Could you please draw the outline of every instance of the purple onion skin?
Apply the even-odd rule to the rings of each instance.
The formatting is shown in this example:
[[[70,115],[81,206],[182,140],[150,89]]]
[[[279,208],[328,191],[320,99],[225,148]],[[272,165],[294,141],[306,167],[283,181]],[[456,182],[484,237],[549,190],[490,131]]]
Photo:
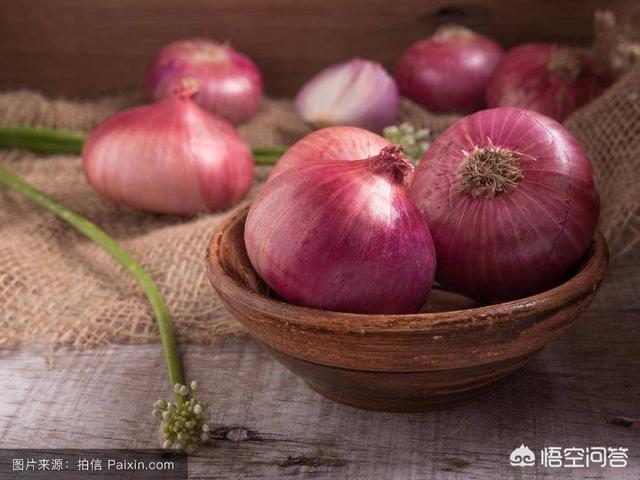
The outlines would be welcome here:
[[[609,82],[607,75],[597,69],[593,57],[585,52],[573,50],[580,62],[582,72],[574,79],[567,79],[557,75],[548,67],[550,56],[562,48],[569,48],[552,44],[532,43],[519,46],[509,51],[497,68],[487,90],[487,103],[489,107],[511,106],[535,111],[563,122],[569,114],[600,94],[605,89]]]
[[[198,82],[198,92],[194,98],[195,102],[203,108],[224,118],[234,124],[242,123],[252,117],[259,107],[263,93],[263,82],[261,72],[250,58],[227,45],[203,38],[175,41],[165,47],[157,54],[148,68],[145,84],[148,97],[155,101],[171,96],[175,86],[185,78],[195,78]]]
[[[356,58],[349,61],[334,65],[323,70],[308,81],[305,84],[296,96],[295,103],[299,116],[316,127],[323,127],[341,125],[349,125],[380,133],[384,127],[397,123],[400,97],[395,81],[379,63]]]
[[[270,173],[269,180],[273,179],[285,171],[298,166],[337,160],[359,160],[375,156],[385,147],[390,144],[387,140],[376,134],[362,128],[347,126],[337,126],[318,130],[307,135],[290,147],[278,161]]]
[[[201,109],[187,96],[176,95],[153,104],[126,110],[110,117],[97,126],[84,144],[82,155],[86,179],[99,193],[113,201],[135,208],[154,212],[181,215],[191,215],[206,211],[215,211],[230,207],[246,196],[253,182],[253,160],[249,146],[229,123]]]
[[[493,73],[504,54],[504,50],[495,42],[489,38],[460,27],[442,27],[433,36],[414,43],[403,53],[396,66],[394,74],[400,93],[433,112],[468,113],[483,108],[486,88]]]
[[[337,160],[311,164],[293,168],[284,172],[264,186],[250,209],[245,228],[245,242],[252,265],[269,286],[289,303],[313,308],[351,313],[392,314],[413,313],[420,309],[429,294],[435,269],[435,254],[429,230],[421,214],[409,198],[398,170],[392,165],[375,164],[377,157],[356,161]]]
[[[566,278],[576,266],[589,246],[597,224],[599,209],[599,200],[595,187],[591,163],[583,149],[570,133],[556,121],[534,112],[513,108],[496,108],[482,111],[463,118],[443,133],[429,148],[417,169],[410,191],[411,196],[429,224],[436,248],[438,265],[437,280],[446,287],[480,300],[495,301],[519,298],[540,292],[555,286]],[[462,193],[458,169],[474,146],[486,146],[490,140],[496,146],[517,151],[523,177],[514,189],[491,198]]]

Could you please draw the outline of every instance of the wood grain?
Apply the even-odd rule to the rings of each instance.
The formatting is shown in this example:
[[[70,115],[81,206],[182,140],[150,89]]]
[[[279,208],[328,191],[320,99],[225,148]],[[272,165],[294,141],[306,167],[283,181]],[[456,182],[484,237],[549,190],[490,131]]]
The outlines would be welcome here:
[[[187,377],[200,380],[204,397],[211,402],[214,442],[190,458],[191,479],[286,479],[511,480],[569,479],[638,480],[640,473],[640,250],[613,267],[593,304],[565,337],[550,345],[497,390],[460,408],[420,414],[392,414],[358,410],[332,402],[315,393],[246,337],[226,337],[212,348],[187,344],[183,349]],[[0,447],[137,447],[155,447],[156,424],[149,411],[153,400],[169,396],[160,345],[132,345],[85,352],[57,351],[53,356],[53,368],[49,369],[46,355],[37,351],[3,352],[0,358]],[[508,453],[522,442],[536,451],[544,446],[618,446],[629,448],[629,466],[623,469],[515,468],[508,465]]]
[[[207,36],[230,41],[234,46],[252,56],[265,72],[267,93],[277,96],[293,95],[305,80],[324,66],[356,56],[375,59],[390,67],[410,43],[429,34],[440,24],[456,22],[490,35],[507,47],[526,41],[539,40],[586,44],[591,40],[593,12],[597,7],[622,10],[636,3],[632,0],[523,0],[519,1],[497,0],[405,0],[398,2],[383,0],[161,0],[93,0],[24,0],[0,2],[0,89],[27,87],[49,94],[58,94],[74,97],[90,97],[141,86],[145,66],[155,51],[172,40],[196,36]]]

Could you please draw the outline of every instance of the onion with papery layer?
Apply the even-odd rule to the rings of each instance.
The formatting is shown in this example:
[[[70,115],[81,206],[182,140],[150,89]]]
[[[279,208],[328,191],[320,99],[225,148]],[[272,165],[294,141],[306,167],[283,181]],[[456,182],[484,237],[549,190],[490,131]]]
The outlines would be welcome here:
[[[534,112],[513,108],[498,108],[482,111],[463,118],[443,133],[430,147],[416,171],[411,188],[411,196],[429,224],[437,254],[438,263],[437,280],[447,287],[475,298],[489,301],[518,298],[540,292],[557,285],[574,269],[590,244],[598,220],[599,204],[590,160],[580,145],[566,129],[554,120]]]
[[[273,179],[286,170],[299,166],[337,160],[359,160],[375,156],[386,146],[390,144],[386,139],[365,129],[347,126],[339,126],[321,129],[306,135],[287,150],[278,161],[270,173],[269,180]]]
[[[248,120],[258,109],[263,93],[263,82],[261,72],[250,58],[227,45],[203,38],[175,41],[165,47],[156,55],[148,69],[145,83],[147,95],[154,100],[170,97],[176,85],[186,78],[197,79],[199,89],[194,101],[203,108],[222,117],[235,124]]]
[[[173,96],[157,103],[127,110],[108,118],[93,131],[84,144],[82,156],[86,178],[91,185],[104,196],[116,202],[136,208],[157,212],[186,215],[208,210],[214,211],[226,208],[241,200],[248,192],[253,182],[253,161],[249,147],[230,124],[201,109],[190,98],[195,91],[191,85],[184,83]]]
[[[394,75],[401,94],[413,100],[433,112],[469,113],[483,107],[487,85],[496,67],[504,54],[503,49],[495,42],[489,38],[478,34],[466,28],[452,25],[440,27],[432,36],[417,42],[410,46],[403,54],[396,65]]]
[[[349,125],[363,128],[380,133],[384,127],[394,124],[397,120],[399,105],[398,89],[393,79],[379,63],[361,59],[354,59],[349,61],[328,67],[309,80],[298,93],[295,102],[298,113],[302,118],[316,127],[324,127],[340,125]]]
[[[250,209],[245,226],[245,244],[252,264],[260,276],[282,297],[293,304],[328,310],[358,313],[415,313],[425,302],[431,287],[435,268],[435,254],[429,230],[419,211],[410,199],[403,183],[403,176],[413,169],[397,145],[388,145],[372,157],[356,161],[338,159],[291,168],[265,184]]]
[[[604,71],[597,68],[594,57],[587,52],[565,46],[542,43],[532,43],[519,46],[508,52],[497,68],[487,90],[487,103],[489,107],[511,106],[536,111],[562,122],[573,111],[599,95],[609,83],[608,78]]]

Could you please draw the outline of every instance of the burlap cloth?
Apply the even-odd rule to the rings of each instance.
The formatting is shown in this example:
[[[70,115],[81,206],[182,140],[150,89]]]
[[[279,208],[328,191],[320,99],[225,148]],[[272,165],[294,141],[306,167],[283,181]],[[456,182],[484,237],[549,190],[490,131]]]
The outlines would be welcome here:
[[[158,333],[147,301],[133,280],[102,250],[45,211],[16,194],[0,189],[0,348],[37,341],[49,346],[67,345],[77,348],[90,348],[110,343],[157,341]],[[168,305],[180,341],[208,344],[221,335],[238,333],[241,327],[224,309],[205,278],[204,256],[207,241],[225,213],[187,219],[142,213],[110,203],[99,196],[85,183],[79,156],[40,156],[18,151],[0,152],[0,163],[92,220],[112,235],[136,258],[158,283]],[[614,257],[629,250],[640,237],[640,197],[637,192],[640,179],[640,67],[626,74],[602,96],[569,118],[566,124],[588,150],[595,167],[602,201],[601,228],[608,240]],[[87,131],[106,116],[141,101],[135,94],[83,103],[47,99],[36,93],[21,91],[0,94],[0,123],[26,124]],[[296,117],[289,101],[266,100],[259,114],[239,131],[254,145],[288,145],[310,131]],[[429,127],[435,136],[452,121],[452,117],[431,115],[407,101],[403,101],[402,118],[418,127]],[[267,172],[267,167],[260,167],[256,176],[258,184]]]

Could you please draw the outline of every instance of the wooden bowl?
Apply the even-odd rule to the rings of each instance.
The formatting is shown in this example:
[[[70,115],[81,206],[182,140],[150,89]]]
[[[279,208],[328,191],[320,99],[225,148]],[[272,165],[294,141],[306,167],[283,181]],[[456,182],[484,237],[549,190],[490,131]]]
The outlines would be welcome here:
[[[445,407],[462,402],[494,387],[510,374],[530,361],[533,355],[564,333],[593,300],[607,269],[608,253],[605,241],[600,233],[595,234],[593,243],[576,273],[560,286],[540,294],[500,304],[477,306],[468,298],[437,289],[433,291],[424,313],[409,315],[373,315],[340,313],[293,306],[278,299],[252,268],[245,249],[243,235],[248,205],[231,212],[211,238],[206,257],[209,279],[224,304],[249,333],[277,359],[322,395],[339,402],[366,409],[392,411],[419,411]]]

